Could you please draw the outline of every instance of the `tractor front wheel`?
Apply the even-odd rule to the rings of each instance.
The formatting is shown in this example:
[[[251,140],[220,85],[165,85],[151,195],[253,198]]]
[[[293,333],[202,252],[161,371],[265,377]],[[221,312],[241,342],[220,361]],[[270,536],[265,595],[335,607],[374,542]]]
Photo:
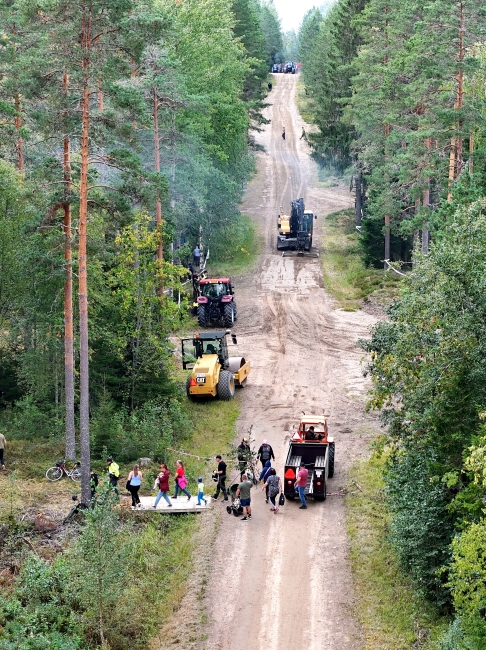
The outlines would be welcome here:
[[[197,317],[198,323],[200,327],[206,327],[208,324],[208,310],[207,310],[205,305],[198,305],[197,310]]]
[[[235,312],[232,303],[227,303],[224,305],[223,314],[223,318],[225,327],[230,328],[233,326],[235,318],[234,319]]]
[[[219,399],[226,401],[230,400],[234,398],[235,392],[235,383],[233,375],[230,371],[220,370],[219,380],[217,386],[217,394]]]
[[[186,380],[186,393],[189,400],[194,401],[196,400],[195,396],[190,393],[190,385],[191,375],[189,375]]]

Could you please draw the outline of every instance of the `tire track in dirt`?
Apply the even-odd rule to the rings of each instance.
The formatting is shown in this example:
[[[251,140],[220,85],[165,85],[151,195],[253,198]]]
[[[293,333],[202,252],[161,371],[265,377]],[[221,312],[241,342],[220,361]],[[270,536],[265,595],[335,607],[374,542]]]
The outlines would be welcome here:
[[[367,453],[366,440],[375,433],[375,421],[364,412],[366,382],[362,377],[357,339],[366,336],[375,318],[363,312],[348,313],[333,308],[333,302],[323,287],[320,258],[282,257],[276,250],[276,220],[281,204],[287,212],[291,200],[304,196],[306,207],[320,216],[351,206],[352,200],[345,188],[320,188],[306,142],[299,140],[303,123],[295,107],[296,76],[277,74],[266,115],[271,121],[256,138],[266,151],[259,155],[258,174],[248,188],[241,211],[253,217],[266,246],[255,271],[235,280],[239,315],[237,327],[240,353],[251,361],[252,369],[246,389],[237,393],[243,405],[238,427],[240,439],[252,424],[257,448],[266,437],[275,449],[277,470],[281,474],[292,424],[298,421],[301,411],[325,413],[329,416],[329,428],[336,441],[335,478],[330,481],[329,492],[346,484],[346,471],[353,460]],[[307,511],[299,510],[297,502],[287,503],[276,517],[270,512],[258,485],[252,492],[253,520],[244,523],[223,513],[210,571],[205,604],[208,615],[207,640],[197,646],[209,650],[282,650],[299,645],[311,650],[362,650],[360,628],[353,614],[353,587],[348,554],[344,506],[340,497],[330,497],[323,503],[310,503]],[[320,245],[318,218],[314,243]],[[286,141],[280,137],[285,124]],[[223,502],[214,505],[223,511]]]

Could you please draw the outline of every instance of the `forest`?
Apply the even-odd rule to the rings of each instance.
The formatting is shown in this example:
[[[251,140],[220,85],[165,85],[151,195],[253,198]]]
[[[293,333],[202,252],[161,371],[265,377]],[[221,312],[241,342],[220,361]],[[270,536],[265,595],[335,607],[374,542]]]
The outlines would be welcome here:
[[[386,431],[375,447],[385,455],[385,498],[392,516],[389,538],[416,591],[435,605],[438,612],[452,621],[436,647],[445,650],[479,650],[486,646],[486,565],[484,560],[486,479],[485,302],[486,253],[485,98],[485,13],[483,5],[467,0],[452,3],[435,0],[429,3],[370,0],[338,0],[325,15],[315,8],[306,14],[299,36],[305,97],[317,129],[309,136],[314,156],[325,167],[351,176],[356,195],[355,218],[362,258],[366,265],[385,268],[390,264],[403,275],[399,294],[387,310],[387,317],[373,327],[371,339],[360,343],[369,356],[366,371],[373,382],[368,408],[379,412]]]
[[[112,454],[121,462],[133,462],[144,455],[162,462],[168,444],[177,444],[193,424],[175,367],[171,335],[190,325],[186,283],[192,248],[199,243],[214,264],[231,262],[252,236],[250,225],[237,210],[246,183],[254,173],[254,132],[262,126],[269,67],[282,54],[283,42],[274,3],[255,0],[79,0],[5,0],[0,7],[0,279],[0,427],[10,442],[65,443],[65,459],[81,460],[82,500],[90,501],[90,465]],[[108,503],[101,503],[90,513],[85,531],[69,555],[47,563],[35,556],[22,564],[22,531],[9,513],[12,536],[0,536],[3,557],[22,572],[10,597],[0,600],[1,648],[36,648],[128,647],[138,647],[157,630],[157,609],[143,621],[128,623],[121,608],[113,609],[121,594],[116,576],[139,575],[146,560],[161,564],[151,579],[160,581],[171,564],[171,549],[159,550],[155,529],[148,526],[142,536],[123,528]],[[114,574],[89,595],[90,555]],[[172,544],[188,530],[185,523],[166,530]],[[130,552],[132,575],[123,569]],[[156,587],[148,581],[146,595]],[[108,546],[95,546],[101,537]]]

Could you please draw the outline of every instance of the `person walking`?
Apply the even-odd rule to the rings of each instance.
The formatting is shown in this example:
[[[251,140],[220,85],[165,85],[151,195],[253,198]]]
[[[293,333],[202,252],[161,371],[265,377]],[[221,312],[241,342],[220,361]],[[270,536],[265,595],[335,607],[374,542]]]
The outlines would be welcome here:
[[[300,137],[300,140],[305,139],[306,139],[306,133],[304,127],[302,127],[302,133]]]
[[[176,460],[177,467],[175,477],[175,493],[172,498],[177,498],[179,491],[184,493],[188,498],[189,501],[191,498],[191,494],[185,489],[188,483],[185,473],[184,466],[181,460]]]
[[[206,499],[204,497],[204,485],[202,477],[198,477],[198,485],[197,506],[201,505],[201,501],[204,501],[205,506],[207,503]]]
[[[200,250],[197,244],[196,245],[193,251],[193,258],[195,266],[200,267]]]
[[[272,447],[268,443],[267,439],[265,439],[259,449],[257,453],[257,459],[259,459],[262,464],[262,469],[264,468],[267,461],[271,460],[275,460],[274,453]]]
[[[308,476],[308,471],[305,466],[305,465],[302,461],[299,470],[297,474],[297,478],[295,486],[296,492],[298,492],[302,504],[298,509],[307,509],[306,499],[305,494],[305,489],[307,484]]]
[[[235,496],[240,498],[240,504],[243,509],[243,516],[240,521],[246,521],[252,518],[251,509],[251,493],[250,491],[253,486],[253,482],[249,480],[245,474],[243,474],[242,481],[239,485],[236,491]]]
[[[247,466],[251,458],[251,451],[250,447],[248,443],[248,438],[244,437],[237,449],[237,457],[239,462],[240,480],[241,482],[244,473],[246,472]]]
[[[282,135],[282,139],[285,140],[286,138],[285,129],[285,125],[283,128]]]
[[[218,463],[218,466],[216,472],[218,476],[218,481],[216,491],[212,498],[216,501],[219,497],[220,491],[222,491],[223,495],[223,500],[228,502],[228,492],[225,485],[226,477],[227,465],[222,459],[221,455],[217,455],[215,458]]]
[[[280,510],[276,502],[276,498],[282,490],[282,485],[280,477],[276,474],[276,470],[273,468],[271,468],[266,482],[262,489],[263,490],[268,487],[268,493],[270,501],[273,506],[269,509],[276,514]]]
[[[0,465],[2,470],[5,470],[4,457],[4,452],[6,448],[7,444],[6,438],[5,438],[4,434],[0,433]]]
[[[269,459],[265,464],[264,468],[263,468],[259,478],[260,482],[265,483],[266,483],[267,479],[270,474],[271,466],[271,462]],[[268,485],[266,485],[266,496],[265,501],[267,504],[269,499],[268,494]]]
[[[120,473],[119,469],[119,465],[109,456],[106,461],[108,468],[109,484],[114,490],[118,497],[119,495],[118,486],[118,481]]]
[[[132,509],[141,508],[141,504],[138,492],[139,492],[143,476],[139,469],[139,465],[135,464],[132,471],[128,474],[127,485],[132,498]]]
[[[160,464],[160,472],[158,476],[152,489],[154,490],[158,487],[158,493],[154,505],[151,507],[156,508],[161,498],[163,497],[167,503],[169,508],[173,506],[168,495],[169,489],[169,479],[170,473],[166,464]]]

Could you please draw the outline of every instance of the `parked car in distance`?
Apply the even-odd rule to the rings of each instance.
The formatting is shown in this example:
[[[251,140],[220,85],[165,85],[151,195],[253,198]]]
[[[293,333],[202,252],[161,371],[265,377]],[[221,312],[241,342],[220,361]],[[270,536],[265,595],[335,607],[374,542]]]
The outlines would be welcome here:
[[[272,67],[271,72],[273,73],[277,73],[281,72],[281,65],[279,64],[273,64]]]

